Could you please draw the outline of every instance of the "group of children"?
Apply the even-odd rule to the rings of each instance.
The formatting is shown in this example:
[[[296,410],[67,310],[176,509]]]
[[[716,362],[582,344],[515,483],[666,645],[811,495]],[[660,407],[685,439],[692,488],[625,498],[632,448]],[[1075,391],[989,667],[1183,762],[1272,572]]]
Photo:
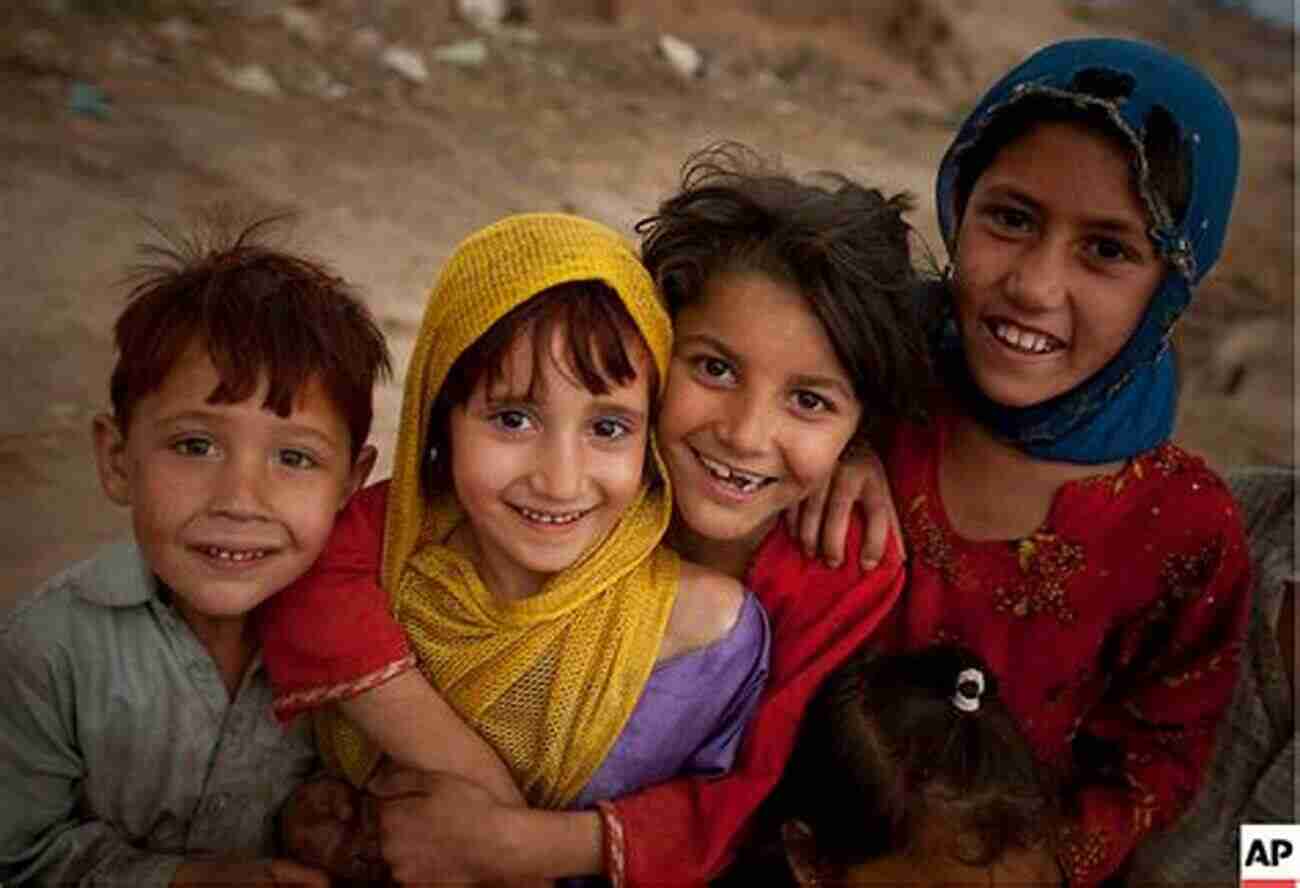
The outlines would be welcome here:
[[[939,215],[953,270],[933,282],[915,268],[906,200],[834,175],[806,183],[767,168],[739,146],[719,145],[688,160],[679,190],[639,225],[640,256],[604,225],[560,213],[513,215],[468,237],[432,287],[407,374],[391,480],[362,489],[376,455],[367,444],[372,386],[389,371],[383,338],[355,295],[324,267],[241,239],[181,256],[143,280],[117,324],[111,413],[95,419],[95,447],[105,493],[131,510],[135,539],[72,568],[17,605],[0,626],[0,793],[0,880],[5,884],[527,883],[588,876],[626,885],[684,885],[782,870],[800,884],[974,879],[992,884],[1098,884],[1124,875],[1141,840],[1172,823],[1197,792],[1234,689],[1250,603],[1250,549],[1230,491],[1203,463],[1169,443],[1175,399],[1169,331],[1221,249],[1236,179],[1236,122],[1213,84],[1178,58],[1137,42],[1085,39],[1044,48],[995,85],[961,128],[938,173]],[[815,561],[779,519],[790,506],[818,496],[870,446],[882,453],[904,531],[865,572],[858,557],[872,528],[832,498],[824,526],[851,558]]]

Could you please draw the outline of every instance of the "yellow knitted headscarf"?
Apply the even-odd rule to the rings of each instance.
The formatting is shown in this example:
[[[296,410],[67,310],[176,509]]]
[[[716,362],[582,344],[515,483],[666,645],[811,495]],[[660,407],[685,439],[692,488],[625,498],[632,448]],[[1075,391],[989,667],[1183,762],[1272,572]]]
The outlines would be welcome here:
[[[458,247],[432,290],[407,373],[386,518],[382,581],[425,675],[468,722],[498,750],[530,804],[555,808],[570,802],[594,774],[624,727],[654,666],[676,594],[680,562],[659,544],[672,513],[669,487],[644,488],[607,536],[530,598],[508,602],[497,600],[485,587],[468,559],[443,545],[464,517],[450,493],[430,503],[421,493],[421,468],[432,407],[454,361],[503,316],[543,290],[567,282],[598,280],[611,287],[633,318],[657,366],[662,391],[671,350],[671,325],[652,282],[636,256],[616,233],[594,222],[563,214],[528,214],[509,217],[474,234]],[[378,761],[378,752],[333,708],[318,718],[318,742],[327,761],[359,785]],[[650,450],[662,479],[667,477],[656,447]]]

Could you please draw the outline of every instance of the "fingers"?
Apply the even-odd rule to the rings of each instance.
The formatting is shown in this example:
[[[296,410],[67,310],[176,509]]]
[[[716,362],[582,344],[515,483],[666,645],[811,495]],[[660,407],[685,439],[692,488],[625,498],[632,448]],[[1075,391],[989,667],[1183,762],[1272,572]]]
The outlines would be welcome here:
[[[862,454],[858,465],[859,491],[856,498],[864,511],[865,529],[861,555],[861,563],[864,570],[874,569],[883,558],[891,531],[898,539],[901,547],[901,524],[894,504],[883,464],[873,451]]]
[[[319,870],[308,867],[287,859],[273,859],[270,864],[271,884],[279,888],[288,888],[288,886],[302,886],[302,888],[330,888],[330,882],[328,876]]]
[[[817,557],[823,521],[823,514],[827,501],[829,481],[814,489],[803,501],[797,536],[806,557],[812,559]]]
[[[854,506],[859,498],[863,483],[863,476],[851,466],[845,466],[834,474],[831,490],[824,509],[823,525],[821,533],[821,549],[824,560],[830,567],[837,567],[844,559],[849,527]],[[865,538],[860,560],[864,567],[871,561],[879,561],[879,555],[867,552],[867,542]]]
[[[352,820],[356,813],[353,801],[357,794],[351,786],[344,781],[328,778],[321,789],[322,797],[320,801],[324,809],[329,815],[338,820],[347,822]]]
[[[387,799],[428,792],[432,778],[424,772],[411,769],[394,768],[381,770],[366,784],[366,791],[379,798]]]
[[[797,539],[799,534],[800,519],[802,500],[793,503],[784,510],[783,516],[787,531],[791,538]]]

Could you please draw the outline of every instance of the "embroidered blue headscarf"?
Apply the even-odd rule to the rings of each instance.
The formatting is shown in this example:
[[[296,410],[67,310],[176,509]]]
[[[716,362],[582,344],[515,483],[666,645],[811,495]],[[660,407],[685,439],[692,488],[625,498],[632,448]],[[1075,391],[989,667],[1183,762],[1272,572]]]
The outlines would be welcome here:
[[[1191,289],[1218,260],[1225,236],[1238,172],[1239,149],[1236,119],[1223,96],[1204,74],[1164,50],[1139,42],[1106,38],[1060,41],[1035,53],[993,85],[966,120],[942,160],[937,181],[938,221],[950,255],[955,257],[961,206],[968,195],[958,193],[963,168],[993,120],[1031,96],[1055,109],[1101,119],[1131,146],[1134,179],[1151,221],[1150,238],[1169,267],[1130,339],[1109,363],[1068,392],[1029,407],[1007,407],[986,397],[971,377],[956,324],[950,318],[941,331],[936,356],[940,372],[965,409],[994,434],[1037,457],[1092,465],[1125,459],[1168,440],[1173,428],[1176,402],[1176,372],[1170,342],[1173,326],[1190,302]],[[1188,179],[1187,209],[1177,218],[1149,181],[1148,128],[1157,116],[1172,122]]]

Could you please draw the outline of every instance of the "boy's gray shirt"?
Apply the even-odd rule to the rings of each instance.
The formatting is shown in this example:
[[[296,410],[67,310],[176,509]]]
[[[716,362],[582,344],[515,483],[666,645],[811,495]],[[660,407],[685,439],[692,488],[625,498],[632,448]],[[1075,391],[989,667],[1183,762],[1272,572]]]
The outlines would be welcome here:
[[[0,883],[6,888],[22,885],[167,886],[184,857],[209,852],[269,855],[273,850],[275,817],[285,797],[315,768],[316,758],[305,718],[285,729],[271,715],[271,691],[258,656],[232,701],[207,650],[180,617],[158,594],[158,586],[136,546],[130,542],[113,545],[51,580],[0,619]]]

